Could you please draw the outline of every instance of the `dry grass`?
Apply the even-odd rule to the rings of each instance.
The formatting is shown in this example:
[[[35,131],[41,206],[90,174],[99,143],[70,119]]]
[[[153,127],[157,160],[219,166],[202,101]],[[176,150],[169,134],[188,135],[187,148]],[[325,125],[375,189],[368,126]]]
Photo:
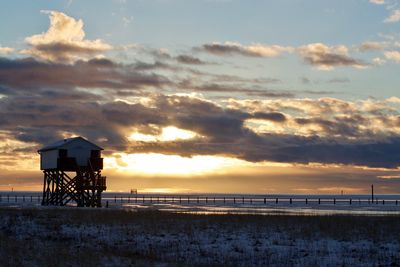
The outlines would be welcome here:
[[[202,215],[180,214],[152,211],[131,212],[126,210],[59,208],[40,209],[26,208],[22,209],[0,208],[0,262],[2,266],[151,266],[160,264],[164,266],[257,266],[278,265],[353,266],[396,265],[400,260],[400,225],[398,216],[289,216],[281,215],[273,216],[251,215]]]

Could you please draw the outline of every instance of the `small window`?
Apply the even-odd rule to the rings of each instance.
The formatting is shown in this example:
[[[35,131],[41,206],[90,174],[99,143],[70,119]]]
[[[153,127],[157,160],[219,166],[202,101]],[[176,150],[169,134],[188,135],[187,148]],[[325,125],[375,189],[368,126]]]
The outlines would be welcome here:
[[[91,150],[91,158],[100,158],[100,150]]]
[[[59,149],[59,158],[67,158],[68,157],[68,153],[66,152],[69,152],[65,149]]]

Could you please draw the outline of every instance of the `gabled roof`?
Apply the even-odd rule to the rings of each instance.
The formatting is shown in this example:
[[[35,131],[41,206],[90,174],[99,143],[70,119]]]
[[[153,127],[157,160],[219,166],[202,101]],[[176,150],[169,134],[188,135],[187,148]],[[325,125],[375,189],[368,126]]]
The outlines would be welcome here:
[[[104,150],[104,149],[91,142],[87,140],[82,137],[74,137],[72,138],[67,138],[56,142],[46,146],[37,151],[40,152],[38,153],[51,150],[55,150],[60,149],[64,147],[69,144],[78,140],[81,140],[90,144],[96,149],[100,150]]]

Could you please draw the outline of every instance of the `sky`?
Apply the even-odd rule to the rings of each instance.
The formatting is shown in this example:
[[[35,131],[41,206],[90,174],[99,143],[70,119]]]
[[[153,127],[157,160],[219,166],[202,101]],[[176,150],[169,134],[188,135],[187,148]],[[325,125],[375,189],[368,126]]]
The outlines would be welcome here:
[[[11,1],[5,0],[0,3],[0,190],[42,190],[43,175],[39,169],[38,149],[59,139],[82,136],[104,148],[103,153],[108,190],[126,192],[133,188],[140,192],[197,193],[203,192],[275,194],[280,193],[303,194],[355,194],[368,193],[373,183],[377,193],[387,194],[400,193],[400,0],[281,0],[277,1],[211,0],[121,0]]]

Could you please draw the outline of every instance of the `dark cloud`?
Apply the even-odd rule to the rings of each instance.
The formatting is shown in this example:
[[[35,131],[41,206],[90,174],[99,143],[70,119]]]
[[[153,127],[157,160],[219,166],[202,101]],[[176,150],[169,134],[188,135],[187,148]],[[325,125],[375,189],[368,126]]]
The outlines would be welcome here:
[[[294,95],[287,92],[271,91],[255,85],[251,87],[244,86],[237,80],[232,83],[194,82],[187,80],[173,83],[166,77],[150,72],[155,69],[169,69],[169,66],[159,62],[149,64],[141,62],[129,65],[116,63],[107,59],[96,59],[66,64],[43,62],[32,59],[1,59],[0,60],[0,93],[6,97],[0,98],[0,123],[2,131],[23,142],[34,142],[40,146],[61,138],[68,132],[84,136],[107,148],[108,154],[114,151],[125,152],[157,152],[188,156],[201,155],[224,155],[255,162],[264,161],[299,163],[316,162],[393,168],[400,165],[400,138],[394,130],[378,133],[373,130],[367,131],[365,126],[376,120],[385,125],[395,125],[393,118],[396,114],[381,105],[368,104],[369,116],[374,116],[372,121],[359,112],[355,112],[351,103],[330,98],[315,100],[287,100]],[[268,103],[263,109],[253,110],[245,108],[228,108],[207,100],[184,96],[153,94],[146,94],[146,104],[114,101],[115,95],[130,95],[146,88],[162,88],[170,85],[182,90],[204,92],[279,97],[287,99]],[[170,125],[195,132],[199,135],[195,139],[166,142],[141,142],[131,141],[127,138],[134,129],[153,134]],[[249,119],[267,120],[282,127],[289,122],[296,122],[299,128],[317,125],[320,130],[301,135],[296,132],[290,134],[257,132],[246,124]],[[299,110],[294,112],[307,114],[307,108],[311,113],[306,116],[290,116],[283,113],[290,110],[295,104]],[[113,98],[96,92],[98,88],[111,89]],[[347,116],[335,116],[338,110],[348,112]],[[223,76],[214,78],[224,80],[230,80]],[[388,114],[393,117],[385,118]]]
[[[313,44],[309,44],[298,48],[298,52],[306,63],[317,67],[321,69],[328,70],[337,67],[345,66],[349,66],[358,68],[362,68],[368,66],[368,64],[361,60],[353,58],[348,55],[348,51],[347,47],[343,46],[338,46],[330,47],[324,44],[320,43],[315,43]]]
[[[321,91],[309,90],[303,90],[305,91],[300,91],[307,94],[316,95],[329,95],[336,94],[339,92],[329,91],[323,91],[319,90]]]
[[[129,89],[136,89],[152,87],[161,88],[171,82],[167,78],[158,74],[142,72],[143,67],[139,66],[118,64],[106,59],[94,59],[87,61],[78,61],[73,64],[65,64],[41,62],[30,58],[13,60],[4,58],[0,58],[0,86],[7,89],[10,94],[11,88],[21,90],[28,92],[33,92],[32,89],[43,89],[50,88],[54,91],[61,89],[81,87],[84,88]]]
[[[100,48],[95,46],[83,46],[72,43],[68,43],[54,42],[55,43],[40,44],[36,45],[35,48],[34,55],[46,55],[46,58],[50,58],[51,61],[62,62],[71,62],[71,55],[78,57],[88,58],[92,58],[102,52],[104,52],[104,48]]]
[[[215,83],[211,82],[211,83],[206,82],[202,83],[194,83],[190,80],[183,80],[178,84],[178,88],[180,88],[185,90],[190,89],[191,91],[204,92],[225,93],[243,94],[251,96],[269,97],[273,97],[275,98],[280,97],[291,98],[295,96],[294,93],[286,91],[269,90],[255,86],[249,88],[240,84],[224,83]]]
[[[176,57],[177,62],[190,65],[201,65],[210,64],[206,62],[201,60],[198,58],[188,55],[180,55]]]
[[[360,136],[360,130],[359,126],[362,125],[362,121],[355,119],[348,119],[347,121],[339,117],[337,120],[330,120],[318,118],[298,118],[294,120],[301,125],[308,125],[312,124],[320,126],[321,130],[319,131],[329,136],[339,136],[356,137]],[[318,131],[315,131],[314,134],[318,134]]]
[[[257,112],[253,114],[253,118],[256,119],[260,119],[273,121],[278,122],[282,122],[286,121],[287,118],[286,117],[284,114],[277,112],[272,112],[268,113],[262,112]]]
[[[235,54],[235,53],[247,56],[257,56],[257,55],[250,53],[249,53],[244,50],[239,46],[223,44],[215,43],[211,44],[206,44],[202,45],[199,49],[198,47],[197,50],[202,50],[209,53],[217,55],[228,55]]]
[[[311,65],[320,66],[334,67],[341,66],[366,66],[367,64],[360,60],[352,58],[348,56],[344,55],[329,53],[324,53],[326,54],[308,55],[304,56],[304,58],[303,58],[305,62]]]
[[[107,148],[108,152],[113,151],[136,153],[141,152],[156,152],[186,156],[203,155],[226,155],[254,162],[265,161],[300,163],[314,162],[394,168],[400,165],[400,137],[396,135],[378,139],[372,134],[367,138],[356,138],[360,133],[357,127],[349,127],[349,125],[363,123],[359,117],[348,118],[341,121],[333,120],[299,118],[295,120],[299,125],[316,124],[322,127],[324,135],[301,136],[296,134],[258,133],[244,126],[246,120],[254,118],[268,120],[277,123],[284,123],[288,120],[285,114],[277,112],[261,112],[251,113],[235,109],[224,108],[211,102],[196,98],[177,96],[153,95],[148,105],[113,102],[79,101],[67,100],[61,104],[60,99],[49,96],[40,97],[36,96],[30,97],[13,96],[0,100],[0,116],[7,119],[3,121],[2,130],[9,132],[19,140],[26,142],[35,142],[42,145],[63,137],[62,133],[66,131],[85,136]],[[133,142],[126,139],[131,128],[143,129],[149,126],[159,128],[171,125],[196,132],[200,137],[188,140],[165,142]]]
[[[289,53],[293,51],[293,47],[287,47],[276,45],[267,45],[257,44],[246,46],[238,43],[226,42],[224,43],[212,43],[204,44],[199,47],[195,47],[193,51],[201,51],[220,56],[239,55],[249,57],[275,57],[280,55],[285,52]]]

